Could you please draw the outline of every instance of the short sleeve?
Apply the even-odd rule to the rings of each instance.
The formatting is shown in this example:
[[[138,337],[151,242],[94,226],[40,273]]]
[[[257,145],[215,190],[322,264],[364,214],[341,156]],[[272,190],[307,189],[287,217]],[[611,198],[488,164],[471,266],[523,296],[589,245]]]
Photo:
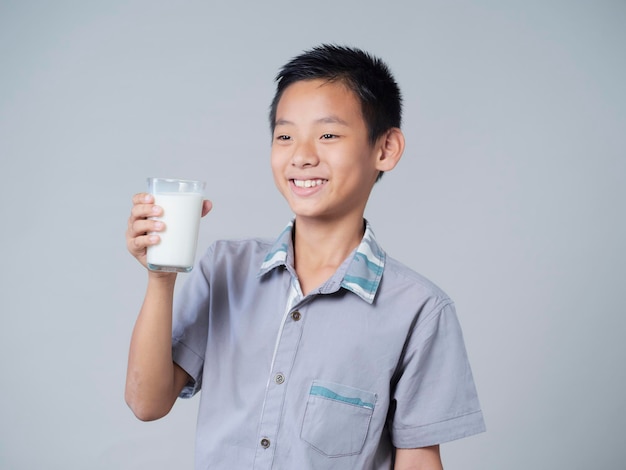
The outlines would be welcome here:
[[[479,433],[486,430],[462,334],[453,303],[446,301],[441,303],[431,312],[421,312],[427,316],[422,318],[408,342],[393,390],[392,403],[394,410],[391,420],[392,442],[396,448],[414,448],[434,445]]]
[[[212,246],[201,259],[189,276],[180,292],[176,297],[174,307],[172,333],[172,349],[173,361],[181,367],[193,378],[183,389],[180,395],[181,398],[188,398],[196,394],[201,388],[205,353],[207,344],[210,289],[210,266],[213,250]]]

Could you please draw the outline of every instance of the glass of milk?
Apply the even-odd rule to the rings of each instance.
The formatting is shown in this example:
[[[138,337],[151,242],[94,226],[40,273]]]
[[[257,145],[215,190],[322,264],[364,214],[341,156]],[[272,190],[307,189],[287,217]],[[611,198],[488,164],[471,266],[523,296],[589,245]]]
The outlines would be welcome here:
[[[188,272],[192,270],[194,264],[203,200],[203,193],[205,186],[205,182],[200,181],[160,178],[148,178],[148,190],[154,196],[155,204],[162,208],[162,215],[153,219],[162,221],[165,225],[165,229],[154,233],[160,236],[160,243],[147,247],[147,262],[149,270],[172,272]]]

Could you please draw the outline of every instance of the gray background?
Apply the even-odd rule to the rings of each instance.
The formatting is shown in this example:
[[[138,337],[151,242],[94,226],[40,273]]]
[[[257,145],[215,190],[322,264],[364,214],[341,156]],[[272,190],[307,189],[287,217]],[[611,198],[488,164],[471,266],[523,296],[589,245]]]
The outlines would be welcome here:
[[[626,3],[622,1],[421,1],[215,2],[165,1],[45,2],[2,0],[0,4],[0,217],[2,244],[0,355],[0,469],[191,469],[197,398],[177,404],[171,415],[153,424],[137,422],[123,401],[127,346],[145,286],[145,272],[125,250],[124,233],[132,194],[144,189],[147,175],[205,178],[216,209],[202,224],[199,253],[218,237],[277,236],[291,215],[272,183],[268,157],[270,142],[266,115],[278,67],[299,52],[324,41],[360,46],[386,59],[404,91],[407,150],[399,166],[376,186],[367,215],[386,251],[438,283],[456,300],[489,432],[441,447],[446,469],[618,469],[626,462],[626,390],[623,293],[625,285]]]

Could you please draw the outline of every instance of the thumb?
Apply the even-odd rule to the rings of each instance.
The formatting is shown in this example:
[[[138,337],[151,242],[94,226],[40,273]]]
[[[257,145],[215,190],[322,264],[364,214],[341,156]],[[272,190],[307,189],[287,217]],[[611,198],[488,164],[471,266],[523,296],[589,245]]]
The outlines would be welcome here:
[[[205,200],[203,201],[202,212],[202,217],[203,217],[208,214],[211,210],[213,206],[212,202],[209,200]]]

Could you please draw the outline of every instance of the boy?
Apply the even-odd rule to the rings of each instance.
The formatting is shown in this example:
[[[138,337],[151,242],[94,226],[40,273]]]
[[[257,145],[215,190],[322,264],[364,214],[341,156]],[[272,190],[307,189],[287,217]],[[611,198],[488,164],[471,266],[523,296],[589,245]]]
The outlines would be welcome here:
[[[325,45],[300,54],[281,69],[270,114],[273,135],[271,162],[275,183],[296,216],[276,241],[252,240],[215,242],[192,272],[172,313],[175,274],[149,272],[147,291],[131,340],[125,400],[140,420],[158,419],[168,413],[178,396],[187,397],[202,389],[197,429],[196,469],[442,469],[438,444],[484,431],[483,420],[453,303],[438,287],[383,253],[363,215],[370,191],[383,172],[393,169],[404,151],[404,138],[400,128],[402,96],[385,63],[358,49]],[[145,266],[146,247],[157,242],[162,223],[147,218],[161,213],[149,195],[137,194],[126,231],[128,250]],[[205,200],[203,216],[212,205]]]

